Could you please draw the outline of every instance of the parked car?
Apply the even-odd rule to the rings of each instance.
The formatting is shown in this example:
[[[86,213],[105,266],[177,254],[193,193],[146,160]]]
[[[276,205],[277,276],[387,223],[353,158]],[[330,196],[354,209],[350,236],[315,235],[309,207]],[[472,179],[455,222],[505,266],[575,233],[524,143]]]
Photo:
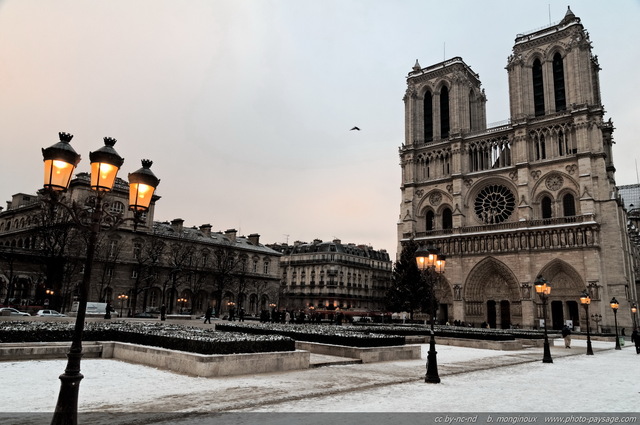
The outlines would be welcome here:
[[[39,310],[36,314],[36,316],[43,317],[68,317],[64,314],[62,314],[54,310]]]
[[[10,316],[30,316],[30,314],[25,312],[22,312],[14,308],[8,307],[4,307],[6,308],[0,308],[0,316],[5,316],[9,315]]]

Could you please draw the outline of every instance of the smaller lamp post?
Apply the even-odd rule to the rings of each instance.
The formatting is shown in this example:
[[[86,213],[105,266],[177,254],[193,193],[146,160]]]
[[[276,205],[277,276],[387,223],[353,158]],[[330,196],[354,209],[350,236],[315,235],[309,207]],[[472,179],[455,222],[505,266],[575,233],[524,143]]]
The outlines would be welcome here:
[[[547,331],[547,303],[551,289],[549,282],[545,280],[542,276],[538,276],[538,277],[534,283],[536,291],[542,300],[543,306],[544,335],[544,346],[543,363],[553,363],[552,357],[551,357]]]
[[[445,256],[441,254],[437,248],[431,246],[427,248],[423,246],[416,250],[415,256],[418,267],[423,275],[431,294],[431,319],[430,342],[430,346],[427,359],[425,382],[430,383],[441,383],[439,376],[437,366],[437,353],[435,345],[435,333],[434,329],[435,315],[435,278],[444,272],[445,265],[446,261]]]
[[[633,326],[635,331],[637,328],[637,321],[636,317],[637,309],[637,305],[634,301],[634,303],[632,303],[631,309],[633,321]]]
[[[179,299],[178,297],[177,302],[182,304],[181,305],[180,313],[182,313],[184,309],[184,305],[187,301],[187,299],[183,297],[180,298]]]
[[[618,335],[617,316],[617,311],[619,307],[619,303],[614,296],[610,302],[610,305],[612,309],[614,314],[615,332],[615,336],[616,340],[615,349],[617,350],[621,350],[620,342],[619,339]]]
[[[587,355],[594,355],[593,351],[592,346],[590,335],[590,328],[589,307],[591,300],[589,295],[586,290],[581,294],[580,301],[583,306],[584,306],[586,314],[587,330]]]
[[[599,324],[602,320],[602,315],[598,314],[592,314],[591,317],[594,322],[596,322],[596,332],[599,333],[600,333]]]
[[[117,297],[120,301],[121,306],[120,311],[120,316],[122,319],[123,311],[123,307],[124,301],[128,299],[128,295],[124,294],[121,294]]]

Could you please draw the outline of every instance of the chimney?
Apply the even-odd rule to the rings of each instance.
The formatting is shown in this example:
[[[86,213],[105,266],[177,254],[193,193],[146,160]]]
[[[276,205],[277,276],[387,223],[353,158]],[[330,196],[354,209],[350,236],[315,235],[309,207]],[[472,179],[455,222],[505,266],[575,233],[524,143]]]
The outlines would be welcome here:
[[[225,231],[225,235],[230,241],[235,243],[236,241],[237,230],[235,229],[229,229]]]
[[[180,233],[182,232],[184,220],[180,218],[178,218],[171,221],[171,225],[174,231]]]
[[[257,246],[259,246],[259,241],[260,235],[256,233],[253,233],[248,236],[249,241],[254,245]]]
[[[200,227],[201,232],[207,237],[211,237],[211,233],[212,225],[210,224],[204,224],[200,226]]]

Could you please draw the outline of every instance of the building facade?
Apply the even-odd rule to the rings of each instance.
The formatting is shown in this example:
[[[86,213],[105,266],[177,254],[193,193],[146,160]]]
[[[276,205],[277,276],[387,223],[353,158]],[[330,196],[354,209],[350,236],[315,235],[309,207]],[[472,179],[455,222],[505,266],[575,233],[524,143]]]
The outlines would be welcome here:
[[[569,10],[560,22],[528,34],[518,34],[506,67],[509,84],[510,120],[497,126],[486,127],[486,97],[478,75],[459,57],[424,68],[417,62],[407,77],[405,104],[405,141],[399,150],[402,172],[402,196],[398,226],[399,251],[407,240],[436,245],[447,257],[447,271],[437,289],[440,321],[487,322],[492,327],[538,327],[543,316],[542,305],[532,284],[539,275],[551,283],[548,311],[549,326],[560,328],[567,320],[585,329],[587,318],[578,298],[585,289],[591,296],[590,314],[602,314],[602,327],[614,329],[614,314],[608,303],[614,297],[621,303],[617,318],[620,327],[632,327],[631,305],[637,297],[626,213],[616,186],[612,149],[614,128],[611,119],[605,120],[599,85],[599,64],[581,20]]]
[[[279,253],[260,243],[258,233],[240,237],[234,229],[214,233],[210,224],[187,228],[181,218],[166,223],[154,221],[155,201],[134,228],[132,220],[124,221],[117,229],[100,232],[92,272],[88,301],[109,302],[124,314],[157,312],[164,303],[168,313],[202,314],[211,304],[219,315],[233,308],[243,308],[247,314],[258,314],[277,301],[280,283]],[[79,285],[83,278],[86,253],[86,234],[75,225],[62,208],[50,208],[39,195],[16,194],[0,214],[0,304],[23,306],[35,305],[67,310],[76,298]],[[65,196],[68,205],[75,201],[77,211],[86,211],[93,195],[88,174],[80,173],[73,179]],[[108,210],[115,217],[133,218],[128,208],[128,184],[118,178],[112,192],[107,196]]]
[[[280,266],[282,281],[282,290],[279,308],[289,310],[297,310],[322,312],[341,311],[347,315],[359,315],[363,313],[379,312],[384,310],[384,300],[391,283],[392,263],[386,250],[376,250],[369,246],[342,243],[339,239],[328,242],[315,240],[311,243],[297,242],[293,245],[282,244],[270,246],[281,253]]]

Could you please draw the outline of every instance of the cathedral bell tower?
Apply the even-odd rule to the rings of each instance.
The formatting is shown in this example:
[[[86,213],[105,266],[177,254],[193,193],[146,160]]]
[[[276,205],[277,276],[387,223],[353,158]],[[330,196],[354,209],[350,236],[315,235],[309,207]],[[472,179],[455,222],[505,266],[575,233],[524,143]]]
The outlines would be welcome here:
[[[543,309],[532,288],[536,277],[541,275],[552,284],[550,307],[551,328],[561,328],[566,321],[586,326],[578,296],[586,289],[592,296],[591,308],[613,324],[613,315],[606,301],[612,297],[628,300],[635,299],[635,279],[628,248],[629,240],[626,230],[626,216],[617,193],[612,153],[612,120],[605,121],[599,86],[599,65],[583,23],[569,8],[562,20],[543,29],[517,35],[506,68],[508,74],[510,119],[489,128],[486,123],[486,97],[478,76],[459,56],[423,69],[417,61],[408,76],[405,97],[405,140],[399,151],[402,174],[400,214],[398,224],[398,253],[407,240],[438,246],[447,257],[447,274],[436,289],[440,321],[488,322],[492,327],[537,327]]]

